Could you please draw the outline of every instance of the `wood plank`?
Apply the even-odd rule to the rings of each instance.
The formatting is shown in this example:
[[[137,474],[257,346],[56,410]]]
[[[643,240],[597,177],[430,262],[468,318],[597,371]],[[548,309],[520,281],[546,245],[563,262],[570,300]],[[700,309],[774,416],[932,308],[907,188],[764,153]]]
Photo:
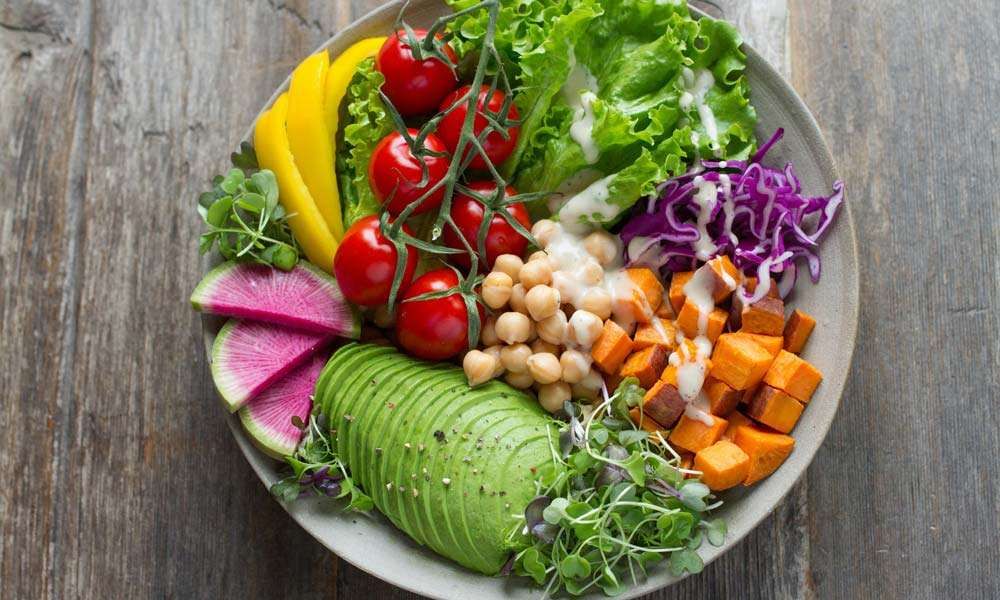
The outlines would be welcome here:
[[[990,0],[964,0],[936,3],[792,0],[794,83],[821,122],[848,186],[848,199],[854,210],[861,253],[861,321],[853,373],[831,433],[812,466],[809,482],[812,583],[818,598],[879,597],[997,598],[1000,576],[1000,410],[996,401],[1000,390],[998,302],[1000,295],[1000,200],[994,188],[999,172],[995,107],[1000,99],[995,57],[1000,50],[1000,4]]]

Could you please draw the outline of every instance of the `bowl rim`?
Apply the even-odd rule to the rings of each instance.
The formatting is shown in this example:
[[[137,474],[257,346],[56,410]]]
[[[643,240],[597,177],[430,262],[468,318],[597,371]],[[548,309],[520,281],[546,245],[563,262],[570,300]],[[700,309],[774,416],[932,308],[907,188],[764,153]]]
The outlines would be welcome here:
[[[849,348],[840,347],[847,351],[846,369],[842,377],[833,382],[834,404],[829,419],[814,431],[819,443],[799,457],[802,467],[779,489],[766,509],[752,514],[743,530],[725,540],[722,546],[700,551],[706,566],[737,545],[780,505],[805,474],[826,437],[836,417],[848,379],[853,369],[853,360],[859,323],[860,273],[856,230],[850,204],[844,201],[835,227],[846,228],[850,243],[849,258],[845,267],[853,276],[847,296],[845,322],[848,327]],[[800,119],[805,138],[802,142],[818,156],[823,177],[832,181],[840,179],[833,157],[812,112],[790,83],[744,39],[741,48],[746,55],[748,72],[752,65],[764,84],[790,98],[794,109],[794,118]],[[354,20],[318,46],[311,54],[344,45],[345,41],[355,37],[354,33],[397,14],[407,0],[392,0]],[[244,457],[267,489],[276,481],[266,466],[275,462],[256,448],[241,427],[238,415],[229,414],[227,423]],[[379,561],[363,562],[337,556],[366,573],[402,589],[425,596],[445,598],[424,587],[412,584],[408,578],[376,569]],[[240,141],[252,140],[254,128],[260,117],[290,85],[290,72],[257,114]],[[331,552],[338,553],[300,515],[290,510],[288,505],[279,501],[283,509],[300,527]],[[646,589],[644,585],[631,588],[619,597],[624,600],[669,587],[690,575],[686,573],[678,577],[671,577],[664,585]],[[202,333],[204,346],[210,360],[212,346],[215,336],[212,330],[219,321],[210,315],[202,315]],[[208,271],[219,259],[209,254],[201,259],[203,273]],[[695,18],[714,18],[693,5],[688,7]],[[410,4],[416,6],[434,3],[441,0],[413,0]]]

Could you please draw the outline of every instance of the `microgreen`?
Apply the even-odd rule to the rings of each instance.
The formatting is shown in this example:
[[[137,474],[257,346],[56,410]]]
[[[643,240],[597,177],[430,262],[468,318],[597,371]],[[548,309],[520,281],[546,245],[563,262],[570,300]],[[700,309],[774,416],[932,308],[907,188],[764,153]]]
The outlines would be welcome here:
[[[270,490],[273,495],[286,502],[290,502],[304,496],[317,496],[348,499],[348,509],[358,511],[368,511],[374,507],[373,501],[354,484],[336,451],[336,443],[328,427],[324,427],[324,418],[314,412],[311,416],[302,441],[294,454],[284,458],[292,472],[289,476],[272,485]]]
[[[508,542],[522,549],[514,554],[513,571],[546,586],[547,595],[563,590],[574,596],[598,589],[609,595],[616,595],[647,577],[648,569],[665,558],[671,574],[698,573],[704,565],[696,551],[705,536],[714,546],[723,543],[726,529],[722,519],[705,520],[710,490],[697,479],[687,478],[679,469],[679,460],[671,450],[666,458],[644,430],[636,429],[629,418],[620,419],[643,393],[634,378],[623,380],[614,395],[604,395],[604,401],[590,412],[568,403],[563,411],[569,417],[557,442],[561,451],[557,455],[565,467],[554,481],[539,483],[539,494],[525,509],[523,517],[511,531]]]
[[[201,237],[199,249],[202,255],[217,247],[220,254],[227,260],[242,260],[271,265],[283,270],[290,270],[297,264],[300,254],[298,245],[291,233],[287,221],[288,216],[279,202],[278,184],[275,176],[270,170],[258,170],[257,159],[252,147],[245,141],[231,159],[234,168],[224,175],[214,177],[212,190],[200,195],[198,208],[207,228]]]

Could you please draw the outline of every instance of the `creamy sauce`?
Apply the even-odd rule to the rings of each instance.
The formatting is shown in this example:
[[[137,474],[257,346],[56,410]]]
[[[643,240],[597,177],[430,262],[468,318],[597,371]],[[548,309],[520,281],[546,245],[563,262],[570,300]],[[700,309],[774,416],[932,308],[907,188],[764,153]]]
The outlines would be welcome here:
[[[682,94],[679,100],[680,109],[688,112],[693,106],[698,113],[701,122],[710,141],[710,145],[713,151],[718,157],[721,153],[718,136],[718,127],[714,113],[711,108],[706,102],[707,93],[715,83],[714,77],[708,69],[700,69],[693,71],[685,66],[682,70],[682,76],[686,90]]]
[[[593,129],[595,121],[593,109],[593,103],[597,98],[596,94],[598,87],[596,78],[582,65],[576,63],[575,56],[571,54],[570,59],[573,67],[567,80],[562,89],[563,96],[573,112],[572,122],[570,128],[570,136],[581,148],[585,159],[588,164],[593,164],[597,162],[600,152],[593,137]]]
[[[610,196],[609,184],[617,174],[613,174],[593,182],[586,188],[567,200],[558,211],[558,219],[568,231],[580,234],[584,234],[594,229],[592,225],[588,224],[589,221],[608,221],[616,217],[622,208],[607,202]]]
[[[702,261],[708,261],[718,248],[716,244],[712,241],[707,229],[716,205],[718,192],[716,184],[698,175],[693,181],[697,189],[694,199],[699,208],[697,219],[697,227],[700,237],[695,241],[694,246],[697,258]]]

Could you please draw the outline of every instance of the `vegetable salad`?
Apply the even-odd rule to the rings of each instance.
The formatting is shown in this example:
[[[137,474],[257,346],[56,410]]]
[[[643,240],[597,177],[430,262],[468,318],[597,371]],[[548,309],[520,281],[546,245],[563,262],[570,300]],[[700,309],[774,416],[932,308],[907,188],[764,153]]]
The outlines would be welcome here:
[[[693,17],[682,0],[447,0],[454,11],[421,30],[401,16],[394,31],[358,42],[336,57],[323,51],[307,58],[293,71],[290,88],[257,121],[252,142],[232,156],[234,168],[199,199],[205,226],[201,252],[217,250],[225,262],[209,274],[191,297],[195,309],[230,318],[212,349],[213,376],[225,402],[260,449],[285,462],[292,472],[271,490],[285,502],[309,494],[343,498],[351,510],[379,510],[408,537],[484,575],[525,575],[549,592],[618,594],[662,563],[675,574],[701,570],[700,543],[722,544],[726,525],[711,514],[732,487],[754,484],[777,470],[794,449],[793,430],[823,378],[800,354],[817,325],[813,316],[789,307],[798,267],[819,280],[819,246],[844,200],[840,182],[829,197],[804,197],[793,167],[763,164],[780,131],[758,148],[741,38],[730,23]]]

